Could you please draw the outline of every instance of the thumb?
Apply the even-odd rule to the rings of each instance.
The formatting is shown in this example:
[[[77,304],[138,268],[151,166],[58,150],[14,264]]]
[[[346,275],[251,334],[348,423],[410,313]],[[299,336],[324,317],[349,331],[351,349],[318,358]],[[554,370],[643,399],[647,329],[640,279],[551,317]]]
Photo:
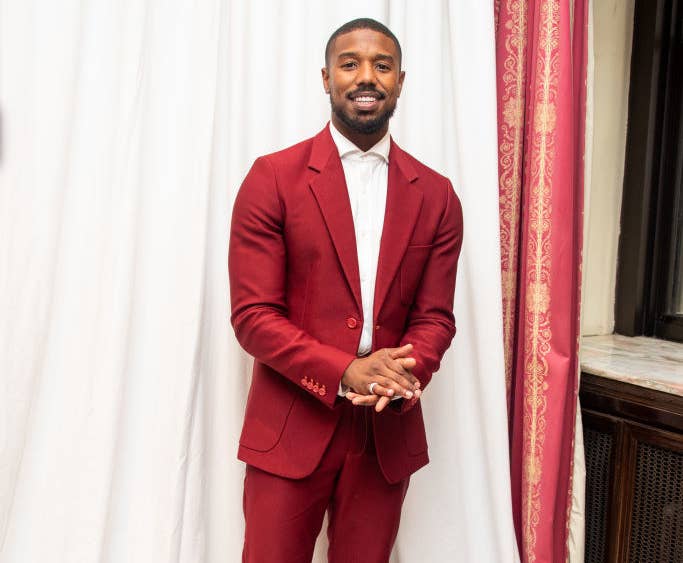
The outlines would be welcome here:
[[[397,348],[392,348],[388,349],[390,357],[394,359],[402,357],[409,355],[413,348],[412,344],[409,343]]]

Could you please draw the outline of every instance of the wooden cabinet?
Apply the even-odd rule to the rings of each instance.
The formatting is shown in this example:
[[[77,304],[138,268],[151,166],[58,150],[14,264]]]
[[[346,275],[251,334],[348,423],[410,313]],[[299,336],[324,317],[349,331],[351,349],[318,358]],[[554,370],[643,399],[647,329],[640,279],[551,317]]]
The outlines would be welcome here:
[[[585,562],[590,563],[616,562],[653,563],[683,563],[683,397],[589,374],[583,372],[580,391],[586,460],[586,539]]]

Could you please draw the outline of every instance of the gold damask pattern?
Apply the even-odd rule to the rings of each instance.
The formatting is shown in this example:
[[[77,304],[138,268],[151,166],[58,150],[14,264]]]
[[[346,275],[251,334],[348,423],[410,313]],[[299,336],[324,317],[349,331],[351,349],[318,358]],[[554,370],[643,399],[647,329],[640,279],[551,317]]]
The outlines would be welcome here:
[[[550,306],[551,263],[551,190],[553,178],[557,114],[556,106],[559,78],[559,23],[560,9],[559,0],[549,0],[541,3],[536,60],[536,83],[532,84],[534,116],[530,140],[531,163],[529,169],[529,202],[528,235],[526,251],[526,301],[524,305],[525,324],[524,369],[524,425],[525,431],[523,465],[523,540],[528,562],[535,561],[535,547],[541,507],[542,470],[545,435],[548,380],[549,371],[547,357],[551,349]]]
[[[503,313],[506,360],[506,380],[509,391],[513,373],[518,288],[521,300],[519,304],[521,348],[518,353],[523,354],[523,373],[516,374],[522,381],[523,402],[522,409],[523,440],[521,498],[521,534],[523,558],[530,563],[536,560],[537,535],[542,509],[543,452],[546,435],[546,418],[549,369],[547,357],[551,349],[550,311],[551,307],[551,189],[553,181],[559,76],[559,0],[540,0],[533,58],[533,82],[528,85],[526,76],[527,52],[528,0],[501,0],[498,27],[504,38],[504,54],[500,90],[499,154]],[[522,253],[524,280],[519,277],[520,223],[523,219],[524,234]],[[524,217],[521,202],[523,193],[527,193]],[[526,92],[531,97],[527,107]]]
[[[506,0],[503,13],[505,58],[503,64],[499,95],[502,111],[499,127],[499,198],[504,342],[506,387],[509,401],[512,375],[517,283],[520,211],[520,202],[522,183],[524,119],[525,114],[527,13],[528,5],[526,0]],[[498,26],[502,22],[499,15]],[[496,8],[500,10],[500,3]]]

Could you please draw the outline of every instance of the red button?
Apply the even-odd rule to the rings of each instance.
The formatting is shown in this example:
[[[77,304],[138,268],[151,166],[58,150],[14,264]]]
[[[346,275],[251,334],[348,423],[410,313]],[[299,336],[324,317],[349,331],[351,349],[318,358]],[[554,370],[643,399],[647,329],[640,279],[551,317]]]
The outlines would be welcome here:
[[[350,317],[346,319],[347,328],[354,329],[358,326],[358,324],[357,320],[353,317]]]

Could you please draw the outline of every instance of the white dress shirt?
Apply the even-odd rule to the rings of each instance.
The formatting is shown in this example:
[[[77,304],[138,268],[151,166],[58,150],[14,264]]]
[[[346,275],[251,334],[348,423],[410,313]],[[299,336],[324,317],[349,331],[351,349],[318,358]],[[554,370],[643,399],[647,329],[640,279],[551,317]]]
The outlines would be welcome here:
[[[390,137],[388,133],[365,153],[339,132],[330,121],[330,132],[338,150],[345,176],[353,219],[357,250],[363,314],[363,326],[357,354],[362,357],[371,351],[374,324],[373,310],[376,276],[386,203],[388,176],[388,160],[390,148]],[[340,395],[345,394],[340,385]]]

